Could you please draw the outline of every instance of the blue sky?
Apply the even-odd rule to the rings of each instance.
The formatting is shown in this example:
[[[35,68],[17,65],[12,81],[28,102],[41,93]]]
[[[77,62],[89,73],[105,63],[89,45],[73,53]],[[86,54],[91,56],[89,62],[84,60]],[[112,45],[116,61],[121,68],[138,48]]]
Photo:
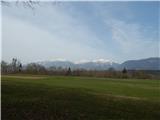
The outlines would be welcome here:
[[[158,32],[160,9],[159,11],[160,2],[58,2],[57,4],[53,4],[50,2],[41,2],[40,5],[36,5],[34,10],[24,7],[21,3],[17,5],[13,2],[9,6],[2,6],[2,59],[9,61],[14,57],[16,57],[22,61],[26,63],[35,61],[52,60],[62,59],[77,62],[75,61],[87,60],[104,59],[118,62],[122,62],[126,60],[134,59],[138,59],[150,57],[159,57],[159,44],[160,46]]]

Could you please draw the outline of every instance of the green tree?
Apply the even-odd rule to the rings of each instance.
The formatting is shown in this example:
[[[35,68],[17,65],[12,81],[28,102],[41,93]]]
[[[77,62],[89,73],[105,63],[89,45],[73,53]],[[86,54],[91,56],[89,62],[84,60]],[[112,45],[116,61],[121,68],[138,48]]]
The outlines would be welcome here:
[[[124,66],[124,70],[123,68],[122,72],[124,74],[128,73],[127,72],[127,70]]]
[[[71,75],[72,72],[70,66],[67,71],[66,75]]]
[[[23,71],[22,70],[22,64],[20,62],[19,67],[19,72]]]

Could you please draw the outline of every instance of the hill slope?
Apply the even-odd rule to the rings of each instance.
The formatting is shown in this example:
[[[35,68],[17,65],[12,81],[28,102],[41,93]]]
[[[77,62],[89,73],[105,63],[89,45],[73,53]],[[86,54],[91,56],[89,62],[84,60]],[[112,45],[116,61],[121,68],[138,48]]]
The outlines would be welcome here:
[[[134,60],[130,60],[123,63],[118,67],[121,69],[125,67],[128,69],[133,70],[160,70],[160,58],[146,58],[148,59]]]

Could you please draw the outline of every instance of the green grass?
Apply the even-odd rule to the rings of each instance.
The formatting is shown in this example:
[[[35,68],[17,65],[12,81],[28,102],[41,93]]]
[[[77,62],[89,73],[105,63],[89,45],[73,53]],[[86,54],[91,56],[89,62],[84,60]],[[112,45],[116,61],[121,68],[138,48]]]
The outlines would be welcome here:
[[[2,112],[2,120],[95,120],[118,119],[129,119],[127,120],[136,119],[150,119],[148,120],[156,119],[158,120],[160,117],[160,81],[158,80],[129,79],[117,79],[103,78],[81,77],[66,77],[58,76],[54,77],[48,76],[28,76],[2,76],[1,86],[2,86],[1,92],[2,92],[1,100]]]

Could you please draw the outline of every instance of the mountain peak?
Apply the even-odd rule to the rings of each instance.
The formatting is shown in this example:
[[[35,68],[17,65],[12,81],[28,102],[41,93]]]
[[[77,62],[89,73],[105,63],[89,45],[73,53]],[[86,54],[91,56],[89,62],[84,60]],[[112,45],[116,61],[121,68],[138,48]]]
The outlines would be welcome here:
[[[113,63],[109,60],[105,59],[98,59],[96,60],[92,60],[92,62],[99,63]]]
[[[76,64],[80,64],[92,62],[93,63],[104,63],[102,64],[107,63],[111,63],[112,65],[113,62],[109,60],[105,59],[96,59],[94,60],[81,60],[74,63]]]

